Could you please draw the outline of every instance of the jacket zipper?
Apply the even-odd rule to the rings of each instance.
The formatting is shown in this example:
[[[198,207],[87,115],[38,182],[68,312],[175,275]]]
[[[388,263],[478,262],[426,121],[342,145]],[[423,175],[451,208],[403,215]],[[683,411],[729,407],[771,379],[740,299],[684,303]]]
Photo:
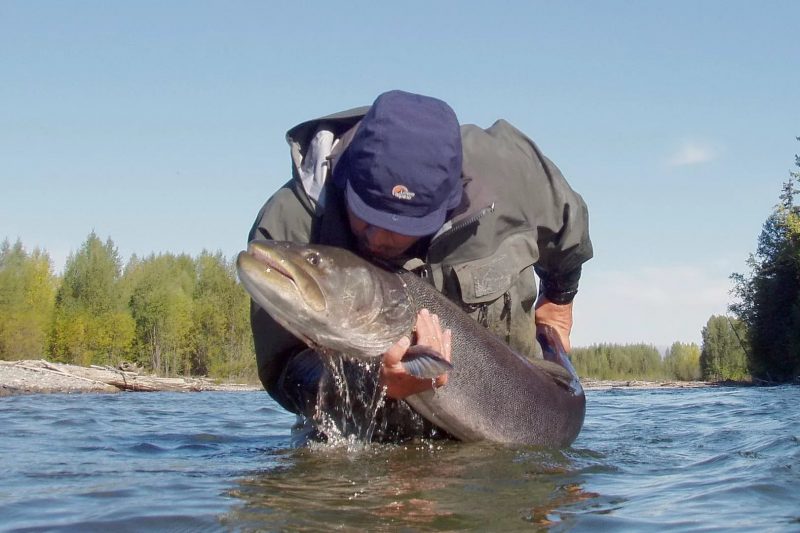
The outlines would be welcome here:
[[[476,213],[454,224],[450,227],[434,236],[429,246],[429,250],[431,248],[442,239],[448,235],[455,233],[478,222],[483,217],[488,214],[493,212],[495,208],[495,204],[494,203],[482,209]]]

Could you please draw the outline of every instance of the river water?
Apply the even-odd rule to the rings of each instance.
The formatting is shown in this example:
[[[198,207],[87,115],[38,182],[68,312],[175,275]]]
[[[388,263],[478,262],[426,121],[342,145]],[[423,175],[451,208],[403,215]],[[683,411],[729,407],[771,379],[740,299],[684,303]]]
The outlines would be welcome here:
[[[572,448],[561,451],[480,444],[430,443],[367,446],[354,443],[293,448],[290,429],[294,420],[262,393],[140,393],[24,396],[0,398],[0,531],[349,531],[598,531],[800,531],[800,386],[771,388],[617,389],[588,391],[586,425]]]

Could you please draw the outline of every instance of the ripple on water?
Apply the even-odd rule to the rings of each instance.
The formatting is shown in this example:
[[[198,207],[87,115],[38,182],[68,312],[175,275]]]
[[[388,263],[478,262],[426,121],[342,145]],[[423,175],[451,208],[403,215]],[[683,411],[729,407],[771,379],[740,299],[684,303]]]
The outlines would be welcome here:
[[[160,446],[147,442],[143,442],[132,445],[127,449],[135,453],[151,455],[152,454],[160,454],[165,453],[169,450]]]
[[[293,417],[277,407],[264,393],[149,394],[0,398],[0,477],[0,516],[6,529],[135,530],[323,530],[335,527],[346,530],[596,530],[651,531],[800,530],[796,493],[800,480],[799,387],[764,389],[611,390],[590,392],[584,429],[572,449],[560,451],[473,444],[419,442],[402,445],[367,445],[353,441],[291,449]]]

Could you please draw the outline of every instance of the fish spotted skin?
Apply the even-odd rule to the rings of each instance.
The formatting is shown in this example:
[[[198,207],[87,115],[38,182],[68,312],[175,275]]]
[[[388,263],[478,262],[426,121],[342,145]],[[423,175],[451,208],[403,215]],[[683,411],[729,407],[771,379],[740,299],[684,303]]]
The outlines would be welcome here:
[[[424,308],[439,316],[441,326],[452,331],[451,369],[445,386],[406,397],[405,402],[427,421],[459,440],[471,442],[485,440],[502,443],[565,447],[573,442],[582,428],[585,412],[585,395],[554,330],[546,327],[539,338],[546,359],[532,361],[518,354],[500,339],[475,321],[428,283],[409,271],[393,271],[373,264],[341,248],[271,241],[250,243],[248,251],[240,253],[237,263],[240,279],[257,304],[271,314],[276,321],[319,352],[375,361],[403,335],[410,335],[417,312]],[[357,380],[377,387],[377,378]],[[364,372],[375,372],[376,365],[364,365]]]

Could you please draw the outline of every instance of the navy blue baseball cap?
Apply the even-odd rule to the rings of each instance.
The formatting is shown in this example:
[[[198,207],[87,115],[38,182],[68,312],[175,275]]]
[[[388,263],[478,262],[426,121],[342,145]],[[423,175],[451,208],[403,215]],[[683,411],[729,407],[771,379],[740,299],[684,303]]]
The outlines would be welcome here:
[[[371,225],[404,235],[418,237],[434,234],[445,223],[447,212],[459,206],[463,190],[462,173],[462,147],[459,123],[453,110],[445,102],[431,97],[395,90],[380,94],[362,120],[352,140],[339,159],[334,170],[333,179],[338,186],[344,189],[348,207],[355,216]]]

